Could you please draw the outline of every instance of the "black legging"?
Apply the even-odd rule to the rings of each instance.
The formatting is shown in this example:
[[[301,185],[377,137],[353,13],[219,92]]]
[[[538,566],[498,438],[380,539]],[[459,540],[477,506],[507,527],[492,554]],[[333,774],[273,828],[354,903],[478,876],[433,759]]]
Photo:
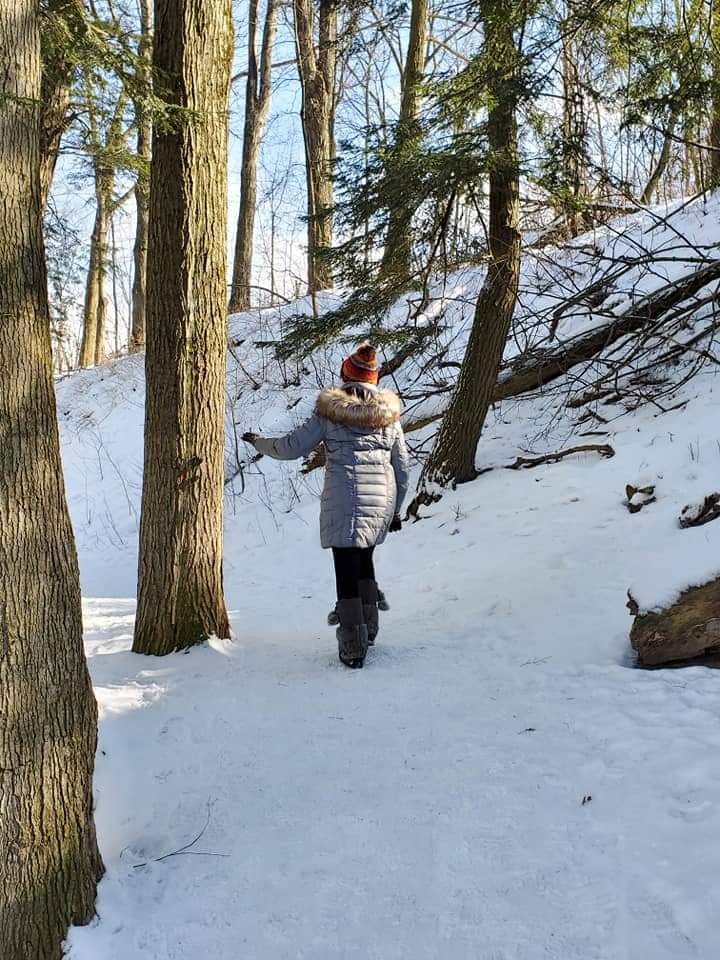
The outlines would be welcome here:
[[[373,560],[374,547],[366,548],[350,547],[352,548],[333,548],[333,553],[336,581],[337,596],[338,600],[349,599],[359,597],[359,591],[358,582],[362,580],[375,580],[375,574]]]

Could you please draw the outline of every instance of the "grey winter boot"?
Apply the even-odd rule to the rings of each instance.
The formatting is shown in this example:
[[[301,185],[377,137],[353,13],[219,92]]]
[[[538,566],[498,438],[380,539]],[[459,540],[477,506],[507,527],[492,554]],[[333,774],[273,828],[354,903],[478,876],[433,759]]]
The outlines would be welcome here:
[[[373,645],[379,631],[379,619],[378,610],[379,592],[377,584],[375,580],[361,580],[358,584],[361,599],[363,606],[363,614],[368,634],[368,644]]]
[[[390,606],[385,594],[378,586],[377,590],[378,594],[378,610],[381,611],[386,612],[390,610]],[[327,620],[328,626],[337,626],[339,622],[336,605],[328,613]]]
[[[362,668],[368,645],[368,631],[364,622],[362,601],[358,598],[339,600],[336,606],[339,622],[336,633],[338,644],[339,658],[343,664],[351,668]]]

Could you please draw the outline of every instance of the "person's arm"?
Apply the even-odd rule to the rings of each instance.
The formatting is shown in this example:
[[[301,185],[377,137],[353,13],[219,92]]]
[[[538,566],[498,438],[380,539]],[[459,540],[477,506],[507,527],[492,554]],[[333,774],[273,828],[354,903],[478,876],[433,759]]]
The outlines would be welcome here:
[[[258,451],[275,459],[284,460],[298,459],[311,453],[324,438],[324,427],[323,420],[317,414],[313,414],[307,421],[285,436],[273,439],[250,434],[245,435]]]
[[[397,493],[395,515],[399,519],[409,484],[409,456],[402,428],[398,423],[396,439],[391,452],[391,462],[395,475]]]

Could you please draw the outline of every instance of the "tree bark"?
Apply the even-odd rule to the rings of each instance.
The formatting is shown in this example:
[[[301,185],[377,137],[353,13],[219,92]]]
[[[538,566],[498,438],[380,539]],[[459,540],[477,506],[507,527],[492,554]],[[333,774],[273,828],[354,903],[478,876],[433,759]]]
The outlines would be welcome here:
[[[147,108],[141,97],[150,91],[150,64],[152,48],[152,23],[151,0],[139,0],[140,14],[140,40],[138,49],[141,95],[134,107],[137,127],[137,153],[140,167],[134,191],[136,206],[136,227],[133,254],[132,316],[129,343],[129,353],[135,353],[144,349],[147,293],[147,266],[149,199],[148,193],[149,181],[149,169],[152,131]]]
[[[96,885],[103,868],[97,846],[92,810],[92,782],[96,736],[96,708],[83,651],[78,563],[64,492],[54,394],[42,225],[40,118],[37,108],[41,87],[40,42],[38,6],[34,0],[0,0],[0,355],[0,646],[0,956],[5,960],[60,960],[62,942],[69,924],[87,922],[93,917]]]
[[[333,198],[333,176],[332,163],[335,151],[334,143],[335,85],[337,42],[337,0],[319,0],[318,46],[316,51],[314,36],[314,0],[293,0],[296,50],[302,96],[301,117],[304,141],[306,165],[308,228],[308,287],[310,294],[333,286],[331,267],[322,254],[332,246],[333,232],[332,214]]]
[[[91,240],[83,313],[83,326],[78,365],[82,368],[90,367],[102,361],[102,346],[104,339],[106,314],[105,271],[107,260],[109,228],[110,224],[109,205],[105,188],[101,181],[101,174],[96,171],[96,211]]]
[[[489,236],[490,259],[487,276],[478,298],[472,328],[455,391],[422,474],[416,502],[430,502],[438,496],[438,489],[453,483],[464,482],[475,478],[475,453],[496,385],[498,373],[516,302],[520,270],[519,193],[515,76],[518,58],[514,37],[515,19],[513,0],[485,0],[480,5],[485,26],[485,55],[488,65],[488,90],[489,98],[488,125],[490,213]]]
[[[72,79],[77,59],[77,44],[86,29],[82,0],[49,0],[44,26],[45,52],[42,68],[40,107],[40,177],[42,210],[46,207],[58,156],[62,136],[66,129]]]
[[[229,627],[222,586],[222,545],[226,328],[226,220],[227,118],[232,42],[231,0],[155,0],[154,75],[168,80],[164,96],[184,111],[174,130],[155,127],[152,150],[147,304],[145,461],[140,534],[138,604],[133,648],[135,652],[161,655],[199,643],[211,635],[228,637]]]
[[[257,167],[258,155],[271,100],[272,45],[275,32],[278,0],[267,0],[260,64],[258,69],[256,45],[258,10],[258,0],[250,0],[248,28],[248,71],[247,75],[240,200],[229,311],[236,312],[250,309],[255,215],[257,192]]]
[[[421,88],[425,66],[427,41],[428,0],[412,0],[411,17],[407,52],[402,81],[401,105],[396,132],[394,151],[396,158],[402,163],[403,156],[414,151],[421,135],[418,120],[418,115],[421,98]],[[412,221],[415,210],[400,201],[389,213],[388,228],[380,274],[385,277],[391,274],[406,275],[410,272],[412,247]]]

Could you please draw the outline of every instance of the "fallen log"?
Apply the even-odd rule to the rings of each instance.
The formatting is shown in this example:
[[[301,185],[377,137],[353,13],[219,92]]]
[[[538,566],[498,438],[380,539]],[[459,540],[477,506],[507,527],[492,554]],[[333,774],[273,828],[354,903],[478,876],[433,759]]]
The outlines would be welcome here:
[[[576,364],[591,360],[603,350],[628,334],[641,330],[644,326],[658,321],[668,310],[696,293],[709,283],[720,278],[720,260],[716,260],[644,297],[619,314],[616,320],[584,336],[576,337],[560,345],[558,349],[540,351],[518,363],[509,365],[509,372],[498,382],[493,397],[494,402],[514,397],[539,388],[566,374]]]
[[[630,633],[631,646],[636,651],[638,665],[648,667],[694,660],[708,655],[720,653],[720,578],[703,585],[687,589],[674,604],[658,612],[637,614]]]
[[[586,444],[568,448],[553,453],[531,458],[519,457],[511,464],[506,465],[506,469],[518,470],[523,469],[529,469],[540,465],[558,462],[569,456],[584,453],[595,452],[606,458],[611,458],[615,456],[615,449],[610,444]]]

